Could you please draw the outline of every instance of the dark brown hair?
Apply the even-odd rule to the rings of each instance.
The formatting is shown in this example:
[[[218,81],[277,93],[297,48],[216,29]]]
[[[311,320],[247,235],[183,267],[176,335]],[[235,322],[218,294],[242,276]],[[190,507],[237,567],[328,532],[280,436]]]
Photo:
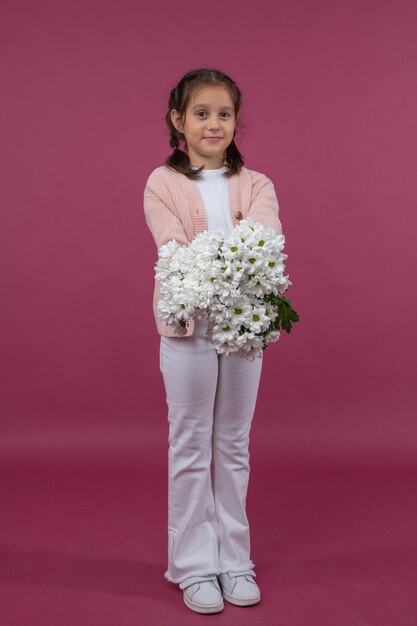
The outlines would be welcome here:
[[[166,159],[165,164],[172,169],[185,175],[192,180],[201,178],[200,173],[204,167],[197,169],[192,169],[188,154],[179,148],[180,142],[185,140],[183,134],[174,127],[171,118],[171,110],[175,109],[180,115],[184,116],[191,97],[195,90],[200,87],[221,85],[227,88],[229,92],[234,105],[235,115],[238,115],[241,104],[241,93],[235,82],[228,76],[219,70],[211,69],[198,69],[187,72],[181,79],[176,87],[171,91],[169,99],[166,120],[170,134],[170,145],[173,149],[172,154]],[[238,173],[245,162],[237,147],[233,138],[226,150],[226,164],[228,168],[224,174],[227,178]],[[235,126],[234,138],[239,120]]]

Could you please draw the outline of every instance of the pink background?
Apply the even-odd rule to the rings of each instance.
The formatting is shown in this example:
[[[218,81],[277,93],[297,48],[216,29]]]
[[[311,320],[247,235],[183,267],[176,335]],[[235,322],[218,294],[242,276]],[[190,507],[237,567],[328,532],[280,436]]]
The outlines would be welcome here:
[[[287,269],[293,285],[287,293],[302,320],[267,351],[253,434],[255,455],[270,454],[289,463],[327,460],[377,464],[389,461],[414,464],[417,440],[415,382],[416,318],[416,89],[416,10],[414,2],[353,1],[349,3],[263,0],[259,3],[187,0],[140,2],[37,2],[3,1],[1,7],[1,322],[2,333],[0,446],[3,454],[89,456],[92,450],[133,459],[145,450],[165,462],[167,428],[164,391],[158,366],[159,342],[152,317],[151,300],[156,249],[144,222],[142,198],[146,177],[169,154],[168,135],[164,120],[168,93],[185,71],[202,66],[222,69],[236,80],[243,91],[242,128],[238,141],[248,167],[266,173],[276,185],[286,241]]]
[[[143,217],[143,188],[148,175],[169,153],[165,115],[169,91],[188,69],[214,66],[233,76],[244,92],[239,143],[248,167],[265,173],[275,182],[286,240],[287,268],[292,284],[287,294],[302,319],[267,350],[258,404],[251,435],[251,474],[248,502],[253,557],[262,593],[262,603],[246,610],[229,604],[217,619],[227,626],[411,626],[416,624],[417,445],[415,376],[416,332],[417,7],[414,1],[356,0],[163,1],[105,0],[3,0],[0,6],[1,343],[0,494],[0,601],[3,626],[192,626],[199,618],[183,605],[180,589],[163,579],[167,553],[167,423],[164,390],[159,368],[159,343],[151,307],[156,249]]]

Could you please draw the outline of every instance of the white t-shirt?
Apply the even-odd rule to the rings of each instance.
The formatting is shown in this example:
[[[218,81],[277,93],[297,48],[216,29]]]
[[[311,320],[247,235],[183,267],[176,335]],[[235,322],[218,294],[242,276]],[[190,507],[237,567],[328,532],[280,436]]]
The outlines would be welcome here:
[[[201,180],[196,181],[202,196],[205,208],[207,221],[207,230],[221,229],[225,235],[230,234],[234,227],[230,213],[228,191],[228,184],[227,179],[222,174],[228,169],[224,166],[218,169],[204,169],[200,172]]]

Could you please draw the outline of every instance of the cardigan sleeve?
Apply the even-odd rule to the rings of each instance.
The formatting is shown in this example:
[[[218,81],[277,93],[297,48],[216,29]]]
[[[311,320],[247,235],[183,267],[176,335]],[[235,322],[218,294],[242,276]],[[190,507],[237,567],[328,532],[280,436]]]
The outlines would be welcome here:
[[[149,177],[144,189],[144,212],[147,225],[152,235],[158,250],[160,246],[174,239],[181,245],[189,243],[185,230],[181,221],[175,211],[175,207],[167,186],[155,170]],[[157,329],[160,335],[171,337],[178,337],[171,326],[165,324],[158,318],[157,305],[159,300],[163,299],[162,293],[161,295],[159,282],[155,279],[154,283],[153,306],[154,315]],[[186,336],[192,335],[194,330],[194,320],[190,319],[187,324]]]
[[[252,174],[252,195],[250,207],[246,217],[254,220],[266,227],[272,227],[278,234],[282,234],[282,225],[279,216],[279,205],[275,190],[274,184],[268,177],[263,174],[253,171]]]
[[[145,219],[149,229],[154,239],[157,248],[171,240],[174,239],[181,245],[189,244],[189,242],[182,223],[176,214],[162,185],[156,180],[151,175],[146,184],[144,192],[144,209]]]

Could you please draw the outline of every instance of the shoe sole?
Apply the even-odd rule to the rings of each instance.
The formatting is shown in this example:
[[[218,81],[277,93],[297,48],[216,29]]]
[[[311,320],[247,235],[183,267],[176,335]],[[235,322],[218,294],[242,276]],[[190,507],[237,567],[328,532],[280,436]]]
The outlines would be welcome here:
[[[222,591],[224,599],[228,602],[237,606],[251,606],[256,604],[260,602],[261,598],[261,596],[260,595],[255,598],[241,599],[236,598],[229,594],[223,589]]]
[[[186,606],[195,612],[206,614],[211,614],[221,612],[224,608],[224,603],[219,604],[215,605],[199,605],[194,603],[189,600],[185,594],[183,596],[184,602]]]

